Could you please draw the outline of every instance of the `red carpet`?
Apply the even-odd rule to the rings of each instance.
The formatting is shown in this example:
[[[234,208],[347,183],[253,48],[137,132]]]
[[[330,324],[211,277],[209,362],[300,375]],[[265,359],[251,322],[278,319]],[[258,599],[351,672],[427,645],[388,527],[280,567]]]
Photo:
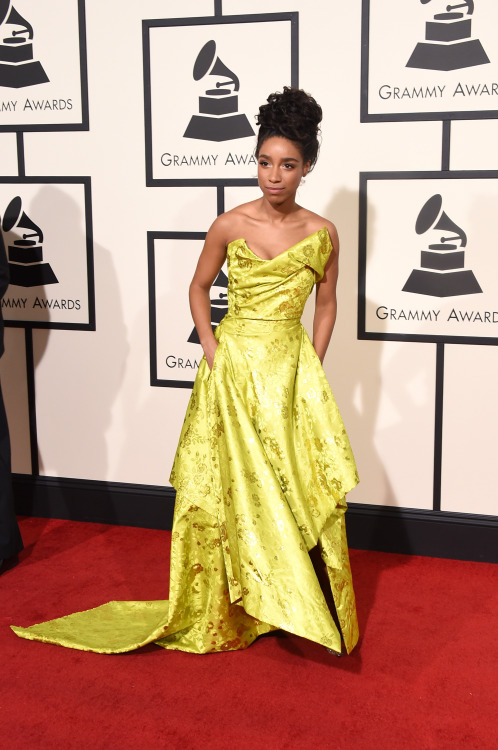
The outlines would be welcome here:
[[[332,748],[336,750],[496,750],[498,746],[498,566],[352,550],[351,554],[362,637],[359,648],[349,657],[330,656],[321,646],[281,634],[262,638],[246,651],[202,656],[171,652],[152,646],[132,654],[108,656],[79,652],[19,639],[10,631],[9,624],[27,625],[115,599],[166,599],[170,540],[167,532],[96,524],[29,518],[20,522],[26,547],[18,566],[0,575],[0,646],[2,674],[0,697],[0,746],[10,750],[75,748],[205,750],[270,750]]]

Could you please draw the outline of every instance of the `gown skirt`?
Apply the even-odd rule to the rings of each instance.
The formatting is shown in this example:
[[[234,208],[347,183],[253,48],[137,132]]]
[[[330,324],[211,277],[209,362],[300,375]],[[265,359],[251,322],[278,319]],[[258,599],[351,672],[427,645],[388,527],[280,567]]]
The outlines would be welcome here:
[[[359,638],[345,527],[346,495],[358,482],[355,463],[341,417],[317,355],[299,319],[315,283],[321,279],[333,245],[324,227],[269,261],[254,254],[243,238],[229,243],[227,250],[228,278],[228,313],[214,332],[219,343],[211,372],[204,358],[200,364],[184,422],[170,479],[177,492],[172,532],[169,600],[114,602],[25,628],[12,626],[20,637],[101,653],[122,653],[153,642],[164,648],[200,653],[234,650],[248,647],[258,636],[280,628],[341,652],[341,636],[348,654]],[[308,553],[318,544],[325,565],[336,611],[336,626]]]

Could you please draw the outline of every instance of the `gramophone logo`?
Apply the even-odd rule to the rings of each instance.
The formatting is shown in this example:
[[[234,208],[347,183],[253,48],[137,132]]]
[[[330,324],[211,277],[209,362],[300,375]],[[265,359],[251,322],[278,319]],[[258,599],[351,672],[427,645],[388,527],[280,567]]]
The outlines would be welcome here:
[[[31,220],[22,209],[22,197],[16,196],[8,205],[3,218],[2,228],[5,233],[14,232],[17,239],[10,240],[7,246],[10,280],[10,284],[25,287],[31,287],[59,283],[49,263],[43,262],[43,233],[40,227]]]
[[[218,142],[242,138],[254,135],[254,131],[249,122],[246,115],[238,113],[238,94],[240,83],[238,78],[216,55],[216,44],[214,40],[210,40],[201,49],[194,64],[193,75],[194,80],[198,81],[207,76],[224,79],[216,81],[214,88],[207,89],[203,95],[199,97],[199,115],[193,115],[183,136],[188,138]]]
[[[228,279],[224,272],[220,271],[211,288],[211,323],[213,331],[221,321],[227,312],[228,308],[228,303],[226,290],[228,285]],[[195,327],[194,327],[188,339],[188,343],[200,344],[199,336]]]
[[[479,39],[472,39],[471,18],[474,12],[474,0],[464,0],[453,5],[444,3],[445,11],[434,14],[432,19],[426,22],[425,41],[417,44],[405,67],[442,71],[450,71],[489,63],[490,61]],[[419,0],[424,6],[433,0]]]
[[[29,22],[20,15],[9,0],[0,0],[0,86],[15,88],[21,88],[48,82],[49,80],[40,62],[34,59],[32,39],[33,39],[33,29]]]
[[[442,195],[434,194],[423,206],[416,221],[415,230],[419,236],[431,232],[428,247],[421,251],[421,268],[412,271],[402,291],[438,297],[446,297],[482,293],[482,290],[472,270],[465,269],[464,249],[467,245],[467,237],[463,229],[450,219],[442,209]],[[449,232],[451,236],[444,236]]]

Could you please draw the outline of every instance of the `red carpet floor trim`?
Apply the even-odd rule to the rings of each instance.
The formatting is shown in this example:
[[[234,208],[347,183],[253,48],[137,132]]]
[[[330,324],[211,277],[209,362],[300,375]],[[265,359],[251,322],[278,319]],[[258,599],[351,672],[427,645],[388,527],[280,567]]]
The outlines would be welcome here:
[[[108,656],[74,651],[19,639],[10,631],[9,624],[28,625],[115,599],[160,599],[168,597],[169,532],[25,517],[20,524],[26,548],[17,566],[0,574],[0,747],[10,750],[78,749],[257,750],[343,750],[496,750],[498,746],[498,565],[351,550],[351,555],[362,638],[353,655],[339,659],[315,644],[283,633],[262,638],[246,651],[202,656],[165,651],[153,645],[131,654]]]

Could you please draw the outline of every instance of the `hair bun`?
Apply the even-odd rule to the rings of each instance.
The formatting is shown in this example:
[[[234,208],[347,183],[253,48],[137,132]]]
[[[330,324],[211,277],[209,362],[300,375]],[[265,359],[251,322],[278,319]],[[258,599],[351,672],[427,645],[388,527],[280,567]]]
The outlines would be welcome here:
[[[322,110],[313,97],[300,89],[284,87],[283,92],[271,93],[267,100],[267,104],[262,105],[259,109],[259,113],[256,117],[258,125],[265,127],[276,127],[287,128],[293,133],[295,128],[301,130],[312,131],[318,135],[319,125],[322,119]]]
[[[300,144],[305,162],[309,161],[312,167],[316,161],[319,147],[318,137],[320,130],[319,125],[322,119],[322,109],[313,97],[301,89],[284,87],[283,91],[270,94],[266,103],[260,107],[256,120],[260,128],[256,153],[259,153],[259,149],[263,141],[267,138],[275,136],[283,137]]]

